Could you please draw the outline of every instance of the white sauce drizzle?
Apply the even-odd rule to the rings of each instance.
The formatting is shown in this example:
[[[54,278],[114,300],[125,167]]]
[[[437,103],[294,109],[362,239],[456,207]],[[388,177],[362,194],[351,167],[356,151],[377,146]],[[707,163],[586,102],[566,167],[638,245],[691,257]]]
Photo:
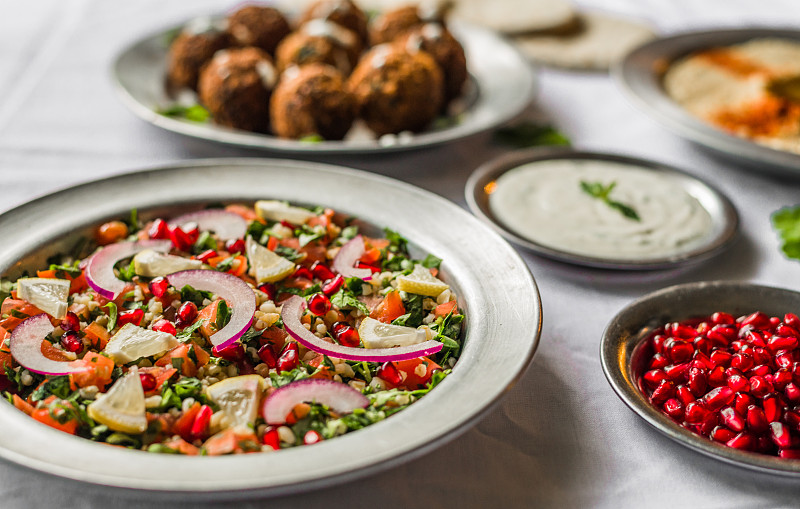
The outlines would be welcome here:
[[[503,225],[522,237],[545,246],[579,255],[628,260],[657,258],[674,255],[691,250],[703,241],[711,231],[712,221],[706,209],[668,174],[639,167],[606,161],[574,159],[532,162],[509,171],[500,177],[489,197],[489,205],[492,213]],[[600,199],[591,196],[581,189],[581,181],[600,182],[605,186],[617,182],[609,198],[634,208],[641,220],[630,219]]]

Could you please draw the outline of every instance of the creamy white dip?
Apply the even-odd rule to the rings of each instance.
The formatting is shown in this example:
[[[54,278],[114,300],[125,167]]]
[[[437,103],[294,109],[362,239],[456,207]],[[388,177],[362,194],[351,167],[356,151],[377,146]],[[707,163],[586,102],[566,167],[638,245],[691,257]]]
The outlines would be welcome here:
[[[709,214],[695,198],[688,194],[672,175],[654,170],[608,161],[555,159],[528,163],[504,173],[490,189],[489,206],[496,219],[519,236],[547,247],[580,255],[625,260],[662,258],[691,250],[703,241],[711,231],[712,222]],[[641,220],[630,219],[600,199],[594,197],[582,190],[581,181],[606,185],[616,183],[608,198],[633,208]]]

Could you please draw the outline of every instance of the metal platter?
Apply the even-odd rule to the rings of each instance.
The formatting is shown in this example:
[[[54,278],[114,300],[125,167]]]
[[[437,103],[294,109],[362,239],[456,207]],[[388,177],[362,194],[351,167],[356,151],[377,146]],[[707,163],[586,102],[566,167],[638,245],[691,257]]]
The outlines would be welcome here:
[[[659,163],[642,159],[611,154],[579,151],[562,148],[542,148],[515,152],[486,163],[475,171],[468,180],[465,191],[467,204],[472,212],[508,240],[539,255],[577,265],[620,270],[641,270],[666,269],[685,264],[697,263],[719,254],[732,244],[736,237],[739,222],[736,210],[727,198],[708,184],[678,169]],[[577,254],[532,241],[520,236],[496,219],[489,206],[489,197],[492,183],[506,172],[528,163],[548,160],[595,160],[619,163],[647,171],[663,172],[673,179],[705,208],[712,220],[712,227],[707,237],[699,244],[688,250],[668,256],[639,259],[617,259]]]
[[[701,31],[660,38],[638,47],[617,64],[612,73],[634,104],[679,136],[696,143],[736,163],[750,166],[757,170],[796,177],[800,176],[800,154],[777,150],[725,132],[691,115],[667,95],[662,84],[663,75],[674,61],[696,51],[735,44],[758,38],[780,38],[800,41],[800,30],[786,29],[753,28],[746,29]]]
[[[527,60],[508,42],[493,32],[486,29],[453,22],[448,26],[464,47],[471,79],[465,91],[465,110],[444,127],[430,129],[407,138],[399,137],[396,143],[383,143],[379,140],[360,140],[309,142],[283,139],[268,135],[220,127],[211,123],[197,123],[161,115],[155,111],[175,102],[166,94],[165,79],[168,35],[181,27],[173,27],[145,37],[123,50],[115,59],[112,72],[115,85],[121,99],[137,116],[156,126],[188,136],[236,146],[290,153],[363,153],[388,152],[415,149],[441,144],[481,133],[511,120],[529,106],[535,91],[535,74]]]
[[[738,316],[759,310],[772,316],[797,311],[800,307],[800,292],[740,282],[715,281],[684,284],[671,287],[652,293],[628,305],[614,317],[604,331],[600,347],[601,364],[606,377],[614,390],[623,402],[655,429],[683,445],[701,453],[731,464],[768,473],[800,477],[800,462],[736,449],[720,444],[685,429],[650,404],[638,387],[647,352],[644,342],[653,328],[668,322],[709,315],[717,311],[724,311]]]
[[[301,492],[338,483],[376,472],[425,453],[467,430],[502,397],[528,366],[537,347],[541,331],[542,313],[538,289],[527,267],[511,246],[464,210],[441,197],[395,180],[354,170],[315,163],[260,159],[222,159],[189,162],[117,176],[72,187],[34,200],[0,215],[0,235],[5,240],[0,255],[0,276],[14,279],[27,269],[44,266],[48,256],[65,251],[105,219],[127,217],[133,207],[143,220],[220,203],[276,198],[302,204],[322,205],[356,217],[373,228],[389,227],[408,238],[412,251],[434,253],[443,259],[441,276],[457,291],[466,315],[465,347],[451,375],[417,403],[382,422],[314,446],[245,455],[210,457],[187,457],[139,452],[100,444],[66,434],[37,423],[8,404],[0,404],[0,454],[2,458],[50,474],[103,487],[146,491],[175,498],[220,500]],[[449,229],[435,228],[432,218],[448,218]],[[486,271],[490,265],[503,270]]]

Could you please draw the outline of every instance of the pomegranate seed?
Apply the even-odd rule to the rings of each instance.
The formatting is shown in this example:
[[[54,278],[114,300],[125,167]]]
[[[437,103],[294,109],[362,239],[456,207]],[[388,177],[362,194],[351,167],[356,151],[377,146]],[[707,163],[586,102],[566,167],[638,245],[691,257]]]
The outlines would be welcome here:
[[[800,459],[800,449],[780,449],[778,453],[778,457],[789,459]]]
[[[334,278],[336,274],[335,274],[325,265],[317,261],[312,265],[310,269],[314,276],[318,279],[324,281]]]
[[[742,375],[733,375],[728,378],[728,386],[735,392],[749,392],[749,388],[750,388],[748,379]]]
[[[655,351],[660,354],[664,355],[664,344],[666,339],[663,335],[657,334],[651,338],[652,345]]]
[[[771,383],[770,383],[762,376],[755,375],[755,376],[750,377],[750,393],[757,397],[763,397],[773,392],[774,388]]]
[[[745,415],[749,406],[753,404],[754,400],[749,394],[743,393],[737,393],[734,402],[734,407],[739,414]]]
[[[654,403],[659,404],[665,401],[669,398],[675,395],[675,388],[673,383],[668,380],[663,380],[659,385],[653,392],[651,396],[651,399]]]
[[[775,444],[780,448],[788,448],[791,444],[791,434],[787,426],[780,422],[772,422],[770,425],[770,437]]]
[[[304,436],[303,441],[305,445],[309,445],[317,443],[323,440],[322,436],[318,432],[314,430],[308,430]]]
[[[736,435],[736,433],[725,428],[720,426],[714,428],[709,437],[718,442],[725,443],[733,439]]]
[[[128,323],[135,325],[140,325],[144,317],[144,311],[140,308],[135,308],[137,309],[127,310],[119,313],[117,320],[117,326],[122,326]]]
[[[775,361],[776,365],[782,368],[788,369],[793,366],[794,362],[794,357],[791,352],[784,352],[786,353],[781,353],[775,356]]]
[[[165,277],[157,277],[150,281],[148,286],[150,291],[154,296],[159,298],[164,296],[167,292],[170,285],[168,281]]]
[[[700,434],[704,436],[708,437],[716,426],[719,424],[718,419],[716,413],[709,412],[700,424],[697,426],[696,431]]]
[[[745,419],[731,407],[725,407],[718,412],[722,421],[731,431],[739,432],[743,431],[745,427]]]
[[[743,372],[749,370],[754,364],[753,360],[751,356],[740,352],[733,355],[731,361],[730,366],[738,369]]]
[[[758,365],[767,365],[771,364],[772,358],[769,352],[765,348],[759,347],[754,348],[752,356],[755,364]]]
[[[399,371],[395,365],[391,362],[386,362],[377,370],[377,376],[382,379],[395,386],[398,386],[402,384],[402,378]]]
[[[762,312],[758,311],[750,315],[740,318],[740,325],[745,326],[749,325],[755,328],[762,328],[766,327],[770,325],[770,320],[768,316]]]
[[[758,331],[748,331],[744,337],[746,342],[752,346],[765,347],[767,337],[762,333]]]
[[[299,365],[299,352],[297,343],[289,342],[284,347],[278,360],[277,368],[280,372],[291,371]]]
[[[293,277],[300,278],[304,278],[309,280],[313,280],[313,274],[308,268],[304,267],[300,266],[302,267],[297,268],[293,275]]]
[[[668,359],[664,356],[656,352],[651,359],[649,367],[651,369],[660,369],[665,367],[670,364]]]
[[[678,399],[674,398],[670,398],[664,403],[663,408],[666,414],[678,421],[682,421],[684,417],[684,404]]]
[[[707,378],[704,372],[696,367],[689,368],[689,388],[693,394],[697,397],[701,396],[704,393],[707,386]]]
[[[704,404],[709,411],[716,411],[729,404],[732,403],[735,398],[735,392],[728,387],[722,386],[714,389],[707,393],[703,398]]]
[[[784,336],[794,337],[796,338],[800,337],[800,333],[796,328],[781,322],[778,326],[775,331],[777,335]]]
[[[736,327],[725,325],[715,325],[706,333],[706,337],[711,341],[720,346],[726,346],[736,337]]]
[[[694,424],[699,424],[708,416],[710,412],[702,406],[701,402],[691,402],[686,405],[685,410],[685,418],[687,423]]]
[[[80,327],[80,321],[78,317],[75,313],[70,311],[66,313],[60,324],[61,329],[65,331],[79,331]]]
[[[355,265],[356,268],[364,268],[368,269],[373,273],[381,272],[381,269],[378,267],[358,261],[357,261]]]
[[[237,342],[235,342],[220,348],[215,345],[212,349],[212,353],[216,356],[232,362],[238,362],[244,358],[245,351],[243,345]]]
[[[204,263],[208,263],[210,259],[218,256],[218,252],[213,249],[209,249],[196,256],[196,260],[197,259]]]
[[[150,373],[139,373],[139,375],[143,391],[148,392],[155,390],[157,387],[157,380],[155,376]]]
[[[271,447],[275,450],[280,449],[280,441],[278,432],[277,427],[273,426],[268,426],[265,431],[262,437],[262,443]]]
[[[731,354],[723,350],[718,349],[711,352],[710,359],[714,366],[720,365],[718,366],[728,367],[730,364],[732,358]]]
[[[662,381],[666,379],[666,373],[662,370],[650,370],[644,374],[643,378],[646,385],[651,389],[655,389]]]
[[[771,370],[770,370],[769,366],[764,365],[756,366],[748,371],[748,376],[760,376],[765,378],[771,374]]]
[[[774,397],[764,398],[762,404],[766,419],[769,422],[775,422],[781,419],[782,412],[778,400]]]
[[[322,316],[326,314],[331,308],[331,303],[329,298],[323,294],[317,293],[312,296],[308,301],[308,308],[311,313],[317,316]]]
[[[707,369],[714,369],[715,365],[708,356],[701,351],[696,351],[693,357],[693,362],[692,360],[693,365]]]
[[[725,385],[725,370],[722,366],[718,366],[709,372],[706,377],[707,381],[707,384],[713,387],[720,387]]]
[[[800,415],[797,411],[787,410],[784,415],[784,421],[793,429],[800,432]]]
[[[258,351],[258,356],[262,362],[272,369],[277,367],[277,359],[274,350],[270,344],[263,344]]]
[[[296,225],[286,220],[282,220],[281,219],[280,224],[287,228],[289,228],[293,230],[296,229]]]
[[[677,380],[684,381],[687,379],[687,374],[689,370],[690,364],[689,362],[668,366],[664,370],[665,374],[670,380],[677,381]]]
[[[763,410],[759,407],[751,404],[747,410],[746,418],[748,427],[752,432],[760,434],[766,431],[769,426],[769,422],[767,420]]]
[[[257,289],[262,292],[266,294],[268,299],[274,301],[277,296],[277,290],[274,284],[270,283],[263,283],[258,285]]]
[[[326,280],[322,287],[323,294],[330,296],[338,292],[340,288],[344,285],[345,280],[342,275],[337,275],[332,279]]]
[[[198,313],[197,306],[193,302],[187,301],[182,304],[178,309],[176,323],[178,327],[184,328],[192,324],[197,317]]]
[[[84,345],[79,332],[71,330],[67,330],[60,338],[60,343],[65,350],[69,352],[76,353],[80,352],[84,349]]]
[[[150,239],[167,239],[170,237],[170,233],[168,225],[165,221],[159,218],[154,221],[148,229],[147,233]]]
[[[169,237],[174,247],[181,251],[190,252],[194,242],[191,236],[179,226],[175,226],[169,230]]]
[[[780,350],[794,350],[798,345],[798,338],[789,336],[782,336],[774,335],[768,339],[767,344],[767,348],[772,352],[776,352]]]
[[[673,322],[665,327],[665,331],[672,336],[683,339],[691,339],[697,336],[697,329],[688,325],[677,322]]]
[[[733,324],[735,321],[734,317],[731,314],[723,312],[715,312],[711,317],[711,321],[715,324]]]
[[[795,404],[800,403],[800,388],[793,383],[789,383],[784,387],[784,392],[788,400]]]
[[[727,442],[726,441],[726,445],[733,448],[743,450],[750,450],[754,448],[755,442],[752,436],[745,432],[741,432],[732,439]]]
[[[796,314],[788,313],[784,315],[783,322],[787,325],[791,326],[797,330],[800,330],[800,318]]]
[[[332,326],[332,330],[334,334],[335,335],[346,327],[347,327],[351,326],[346,322],[340,321],[336,321]]]
[[[176,335],[177,331],[173,323],[165,319],[160,319],[152,325],[151,328],[156,331],[163,332],[173,335]]]
[[[711,342],[706,338],[701,336],[694,339],[692,343],[693,348],[695,349],[696,353],[700,353],[706,356],[710,353],[713,346]]]
[[[793,379],[792,375],[790,371],[786,369],[778,369],[773,376],[773,384],[777,390],[784,389],[786,385],[792,383]]]
[[[358,331],[352,327],[348,326],[339,330],[333,334],[340,343],[345,346],[352,347],[356,347],[360,346],[360,337]]]
[[[227,250],[230,254],[245,253],[245,241],[242,239],[232,239],[227,241],[225,245]]]
[[[696,401],[696,399],[688,387],[681,385],[677,387],[676,392],[678,398],[684,405],[688,405],[688,404]]]
[[[195,439],[201,439],[205,437],[209,426],[213,411],[208,405],[202,405],[192,424],[190,432],[191,437]]]

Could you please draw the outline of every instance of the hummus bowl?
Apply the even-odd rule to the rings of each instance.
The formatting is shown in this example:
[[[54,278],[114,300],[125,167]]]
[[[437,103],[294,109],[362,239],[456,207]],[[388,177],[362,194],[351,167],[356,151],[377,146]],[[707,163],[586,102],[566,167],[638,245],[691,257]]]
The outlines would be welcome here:
[[[0,404],[0,423],[5,431],[0,438],[0,458],[43,472],[102,488],[140,492],[183,500],[226,500],[295,493],[340,483],[374,473],[421,455],[466,431],[486,413],[527,368],[538,345],[542,320],[541,304],[536,284],[523,260],[502,238],[458,206],[431,193],[394,180],[354,170],[315,163],[260,159],[221,159],[179,163],[172,166],[130,173],[83,184],[47,195],[0,214],[0,230],[5,242],[0,257],[0,275],[7,280],[44,264],[50,255],[66,251],[103,221],[127,216],[134,207],[142,220],[198,209],[215,203],[248,202],[271,197],[299,204],[320,204],[358,218],[366,231],[384,226],[404,234],[412,252],[433,252],[442,258],[441,277],[462,297],[465,316],[464,349],[452,373],[425,397],[406,410],[368,427],[314,446],[245,455],[210,457],[186,457],[168,454],[154,454],[96,443],[43,426],[8,404]],[[429,218],[448,217],[458,226],[446,229],[420,228]]]
[[[774,148],[752,140],[732,134],[695,116],[670,96],[664,84],[664,76],[683,58],[700,51],[737,45],[758,39],[780,39],[800,43],[800,31],[791,29],[745,29],[692,32],[657,39],[641,46],[630,53],[614,68],[613,73],[617,81],[635,105],[661,123],[676,134],[732,161],[772,173],[796,177],[800,176],[800,154]]]

